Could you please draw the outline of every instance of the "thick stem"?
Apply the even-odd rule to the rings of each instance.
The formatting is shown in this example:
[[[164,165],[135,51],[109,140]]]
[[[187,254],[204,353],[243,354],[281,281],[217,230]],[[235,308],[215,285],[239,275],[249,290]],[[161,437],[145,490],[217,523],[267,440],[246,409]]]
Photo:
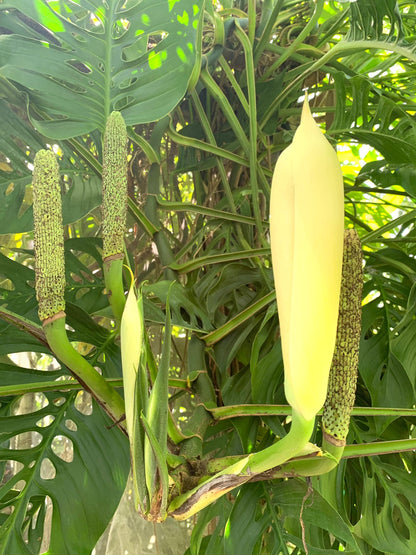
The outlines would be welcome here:
[[[124,308],[126,302],[123,281],[123,263],[124,255],[120,254],[107,257],[103,262],[104,268],[104,279],[108,297],[111,308],[117,323],[120,324]]]
[[[184,520],[212,503],[231,490],[253,479],[256,475],[267,471],[287,461],[301,452],[306,445],[313,431],[315,419],[306,421],[300,414],[293,412],[291,429],[285,437],[276,443],[260,452],[248,455],[215,475],[211,478],[185,494],[175,498],[169,508],[169,515],[179,520]]]
[[[314,428],[315,418],[309,420],[305,420],[302,415],[293,410],[292,415],[292,423],[288,434],[279,441],[267,448],[257,453],[250,455],[250,459],[247,470],[252,474],[256,474],[265,472],[276,466],[280,465],[299,454],[302,449],[308,442],[312,434]]]
[[[61,312],[53,318],[49,319],[44,322],[44,332],[51,350],[62,363],[66,366],[82,385],[86,388],[114,422],[116,422],[122,431],[126,433],[124,401],[120,395],[106,381],[73,347],[68,339],[65,327],[65,314]]]

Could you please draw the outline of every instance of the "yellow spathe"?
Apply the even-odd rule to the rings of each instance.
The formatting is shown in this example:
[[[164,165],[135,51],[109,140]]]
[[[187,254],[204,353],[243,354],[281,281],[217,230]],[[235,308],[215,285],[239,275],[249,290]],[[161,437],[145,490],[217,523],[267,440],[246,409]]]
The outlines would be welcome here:
[[[325,402],[329,372],[335,344],[342,267],[344,215],[343,208],[343,181],[341,169],[335,152],[313,119],[307,100],[305,100],[300,124],[289,147],[283,151],[277,162],[272,181],[270,219],[271,248],[285,370],[285,391],[288,403],[307,420],[312,419]]]
[[[135,416],[135,390],[140,361],[143,337],[143,319],[140,307],[141,305],[141,298],[137,299],[134,289],[134,282],[133,277],[121,320],[120,331],[123,382],[125,405],[125,411],[127,430],[130,438],[134,437],[132,435]]]

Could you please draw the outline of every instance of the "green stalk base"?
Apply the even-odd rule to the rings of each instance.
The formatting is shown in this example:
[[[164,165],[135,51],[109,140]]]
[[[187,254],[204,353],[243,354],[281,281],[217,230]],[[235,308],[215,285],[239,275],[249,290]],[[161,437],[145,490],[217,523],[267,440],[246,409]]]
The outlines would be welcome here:
[[[65,324],[65,313],[61,312],[54,317],[44,321],[43,326],[44,332],[50,348],[59,361],[65,364],[70,371],[83,386],[89,392],[115,423],[126,433],[124,400],[115,390],[72,346],[68,339]]]
[[[105,285],[114,317],[118,325],[120,324],[126,300],[123,282],[123,265],[124,255],[120,254],[121,255],[115,255],[105,258],[103,262],[104,276]]]
[[[289,433],[282,439],[271,446],[259,452],[248,455],[223,470],[188,492],[173,499],[168,510],[169,515],[178,520],[183,520],[188,518],[214,502],[222,496],[236,487],[254,479],[258,475],[284,463],[299,454],[305,447],[313,431],[315,418],[307,421],[299,414],[294,411],[292,415],[292,424]]]

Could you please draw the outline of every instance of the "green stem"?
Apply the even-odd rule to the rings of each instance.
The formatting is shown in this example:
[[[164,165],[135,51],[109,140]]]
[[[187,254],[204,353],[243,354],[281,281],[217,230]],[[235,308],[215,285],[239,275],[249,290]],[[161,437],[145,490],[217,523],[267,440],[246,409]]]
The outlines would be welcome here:
[[[170,515],[179,520],[184,520],[212,503],[231,490],[253,479],[258,475],[284,463],[301,452],[306,446],[314,428],[315,418],[307,421],[299,414],[293,411],[291,429],[285,437],[269,447],[259,452],[248,455],[223,470],[185,494],[175,498],[171,503],[169,509]]]
[[[388,42],[371,40],[360,40],[351,42],[343,41],[339,42],[287,85],[285,89],[277,96],[264,113],[260,128],[263,129],[283,99],[300,83],[309,75],[319,70],[329,62],[342,57],[346,55],[365,50],[378,49],[393,52],[413,61],[416,61],[416,54],[413,52],[397,44]]]
[[[198,139],[186,136],[176,132],[176,131],[173,127],[171,121],[168,131],[168,136],[180,145],[187,146],[209,153],[221,158],[234,162],[239,165],[248,167],[249,163],[247,159],[240,156],[234,153],[217,146],[216,143],[212,144]]]
[[[252,49],[254,42],[256,30],[256,0],[249,0],[248,5],[248,37],[251,49]],[[238,22],[237,25],[238,27]]]
[[[192,91],[191,96],[200,121],[207,139],[211,145],[217,146],[214,134],[210,123],[198,95],[195,91]],[[232,192],[230,186],[225,168],[221,159],[217,157],[217,162],[226,197],[232,212],[236,214],[236,208]]]
[[[275,290],[272,291],[232,318],[222,326],[211,332],[201,337],[207,345],[212,345],[222,339],[244,322],[252,317],[275,299]]]
[[[191,95],[202,126],[206,136],[210,144],[216,146],[216,140],[209,121],[199,98],[195,91],[192,91]],[[226,170],[222,159],[217,157],[217,163],[224,189],[224,190],[230,209],[233,213],[237,213],[237,211],[232,192],[230,186]],[[241,229],[241,227],[238,223],[236,226],[236,231],[241,245],[247,248],[248,246]],[[208,72],[207,74],[209,79],[215,84],[215,82]]]
[[[315,418],[311,420],[305,420],[300,414],[293,410],[292,415],[292,423],[288,434],[283,438],[269,447],[257,453],[250,455],[250,460],[247,469],[253,474],[261,473],[281,464],[296,456],[307,443],[311,436],[314,428]]]
[[[279,545],[279,549],[278,553],[284,555],[289,555],[289,553],[282,529],[284,520],[280,518],[276,511],[276,509],[271,497],[270,493],[263,482],[262,486],[268,509],[272,518],[271,527],[275,532],[276,540]]]
[[[315,10],[312,17],[309,21],[305,26],[301,32],[285,51],[268,69],[264,74],[263,77],[265,80],[275,73],[278,68],[296,51],[304,39],[308,37],[313,29],[316,25],[322,12],[324,5],[324,0],[318,0],[316,4]]]
[[[68,339],[66,330],[64,312],[62,316],[55,319],[49,319],[44,325],[44,332],[51,350],[62,363],[65,364],[77,379],[91,394],[98,403],[118,426],[126,433],[124,402],[122,398],[114,389],[73,347]]]
[[[103,261],[105,286],[111,307],[118,326],[120,323],[126,301],[123,283],[123,263],[124,255],[109,256]]]
[[[264,15],[268,7],[265,5],[263,6],[262,11],[259,29],[262,29],[260,38],[254,52],[254,64],[257,66],[259,60],[264,50],[269,43],[272,31],[283,4],[284,0],[278,0],[270,14],[270,7],[269,10],[269,16]]]
[[[160,226],[156,227],[145,215],[141,209],[137,206],[131,198],[128,198],[128,208],[131,214],[132,214],[136,221],[140,223],[147,234],[151,237],[157,232],[160,231]]]
[[[233,90],[236,94],[243,108],[247,115],[249,115],[249,106],[246,98],[229,64],[222,54],[219,59],[219,64],[223,70],[228,79],[229,80]]]
[[[227,212],[207,207],[201,205],[183,202],[174,202],[166,201],[159,196],[157,198],[157,202],[161,209],[165,211],[171,211],[173,210],[178,211],[191,212],[204,215],[212,218],[231,221],[235,223],[240,223],[255,226],[256,222],[252,217],[234,213]],[[263,221],[263,225],[268,225],[268,221]]]
[[[221,420],[238,417],[257,416],[287,416],[292,414],[292,408],[288,405],[256,404],[242,404],[240,405],[230,405],[219,407],[207,407],[207,409],[212,415],[215,420]],[[388,416],[392,416],[396,418],[403,416],[408,417],[416,416],[416,409],[402,408],[376,407],[356,407],[352,409],[352,416],[376,416],[381,417]],[[322,408],[317,414],[322,414]]]
[[[372,456],[386,454],[398,453],[406,451],[416,451],[416,439],[402,439],[400,440],[381,441],[368,444],[354,444],[348,445],[344,448],[343,458],[352,458],[366,456]]]
[[[215,81],[206,68],[201,71],[201,79],[210,94],[220,106],[227,120],[234,132],[239,142],[241,147],[246,155],[249,156],[249,142],[241,125],[230,103],[219,86]]]
[[[249,128],[250,134],[249,149],[250,179],[254,217],[256,223],[258,238],[265,247],[266,241],[263,235],[263,230],[259,199],[259,191],[257,177],[257,132],[256,85],[255,70],[253,60],[253,54],[252,43],[237,22],[235,34],[243,47],[245,58],[249,108]]]
[[[79,382],[74,380],[70,379],[57,381],[53,380],[25,383],[18,383],[10,385],[0,386],[0,397],[23,395],[27,393],[33,393],[49,391],[76,390],[81,390],[82,388]],[[185,391],[189,390],[190,384],[198,378],[199,374],[197,374],[187,379],[181,379],[169,378],[169,387]],[[111,378],[106,380],[107,383],[114,388],[123,388],[123,378]],[[16,380],[18,380],[19,371],[16,369]],[[45,347],[49,346],[45,340]],[[182,439],[186,438],[185,434],[182,438]]]
[[[216,255],[210,255],[205,257],[201,257],[191,261],[182,264],[175,262],[171,263],[169,267],[174,270],[182,273],[186,273],[205,266],[218,263],[223,263],[229,261],[238,261],[244,259],[256,258],[259,256],[268,256],[270,252],[270,247],[266,248],[262,248],[223,253]]]
[[[156,163],[159,164],[160,162],[160,156],[158,152],[153,148],[151,144],[142,137],[136,133],[132,127],[127,128],[128,137],[140,147],[146,155],[150,164]]]

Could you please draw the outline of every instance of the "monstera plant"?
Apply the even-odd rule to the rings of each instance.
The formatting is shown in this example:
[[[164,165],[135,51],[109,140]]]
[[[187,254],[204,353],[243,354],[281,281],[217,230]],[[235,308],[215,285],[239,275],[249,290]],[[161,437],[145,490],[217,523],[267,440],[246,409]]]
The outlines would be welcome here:
[[[189,554],[354,553],[413,554],[416,539],[415,438],[414,200],[415,196],[415,7],[413,2],[295,0],[77,0],[13,0],[0,2],[0,245],[0,468],[0,554],[90,554],[109,524],[126,489],[139,519],[152,521],[156,538],[164,522],[187,520]],[[172,537],[159,552],[183,553]]]

